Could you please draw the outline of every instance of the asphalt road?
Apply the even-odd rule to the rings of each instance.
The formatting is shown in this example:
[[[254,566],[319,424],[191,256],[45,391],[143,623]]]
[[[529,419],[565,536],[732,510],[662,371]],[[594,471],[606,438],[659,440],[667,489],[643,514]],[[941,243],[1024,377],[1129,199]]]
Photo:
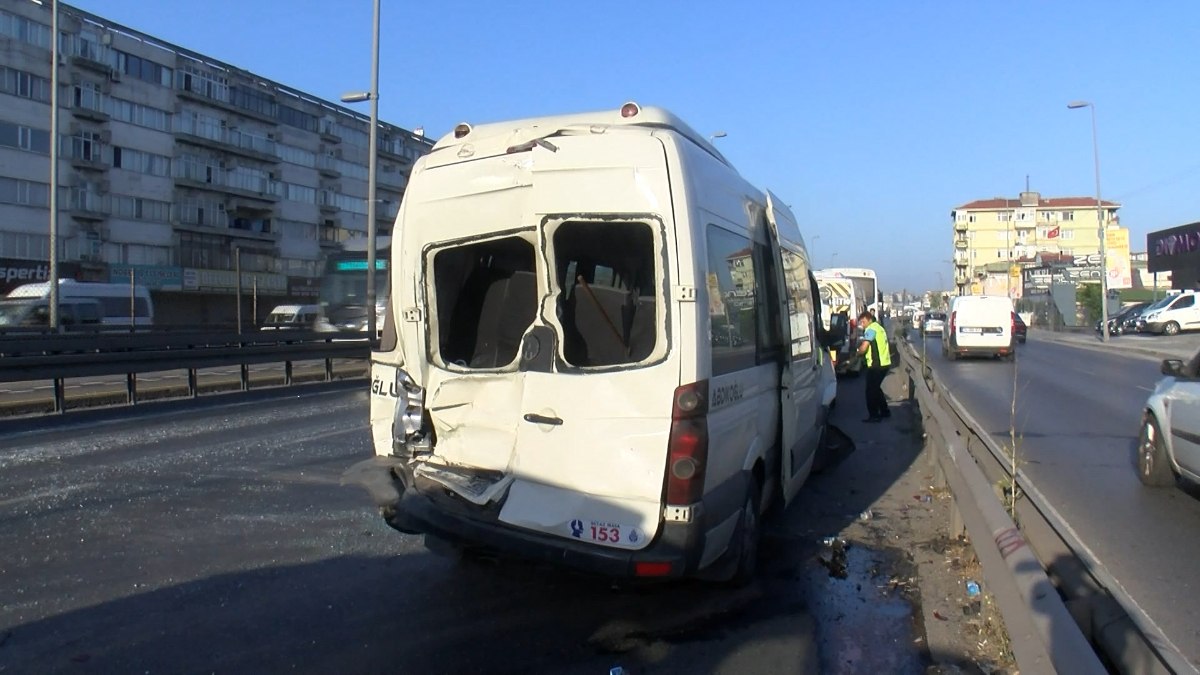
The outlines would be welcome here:
[[[937,569],[945,566],[942,549],[895,534],[929,509],[911,500],[911,491],[923,485],[914,433],[900,422],[854,430],[859,449],[810,482],[802,499],[767,532],[759,581],[741,591],[693,583],[628,587],[512,562],[453,561],[429,554],[418,540],[385,527],[359,488],[339,485],[342,470],[370,453],[364,393],[358,389],[282,396],[273,400],[164,413],[136,409],[113,421],[76,426],[68,417],[44,431],[0,434],[0,672],[230,672],[601,673],[619,663],[635,673],[924,672],[930,661],[954,662],[955,654],[935,652],[923,636],[920,599],[898,589],[894,580],[912,577],[912,553],[927,549]],[[854,543],[836,576],[819,539],[855,528],[876,532],[873,546]],[[861,382],[851,382],[842,412],[861,418]],[[925,603],[941,622],[953,608],[938,598]],[[859,511],[873,505],[879,512],[870,522],[857,522]],[[948,650],[968,642],[960,637],[943,639]],[[894,512],[881,513],[889,490]]]
[[[1011,428],[1015,428],[1023,470],[1105,567],[1185,656],[1200,668],[1200,607],[1194,600],[1200,591],[1200,499],[1194,490],[1144,488],[1136,475],[1134,453],[1143,404],[1159,378],[1159,360],[1170,354],[1182,356],[1195,352],[1194,335],[1165,340],[1142,336],[1122,336],[1103,348],[1086,337],[1069,343],[1032,330],[1027,344],[1019,346],[1016,364],[995,360],[944,361],[938,337],[929,338],[923,353],[956,396],[998,443],[1009,445]],[[920,338],[912,339],[919,354],[923,350]],[[1015,369],[1016,413],[1012,414]]]

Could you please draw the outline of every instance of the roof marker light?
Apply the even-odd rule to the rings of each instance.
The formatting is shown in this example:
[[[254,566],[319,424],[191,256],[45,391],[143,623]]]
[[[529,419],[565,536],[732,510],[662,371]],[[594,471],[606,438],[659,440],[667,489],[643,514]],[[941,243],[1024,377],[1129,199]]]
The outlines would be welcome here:
[[[640,108],[636,102],[627,102],[622,106],[620,111],[623,118],[630,118],[640,114]]]
[[[460,139],[466,136],[471,132],[472,128],[469,124],[465,123],[459,123],[454,129],[454,136],[456,139]]]

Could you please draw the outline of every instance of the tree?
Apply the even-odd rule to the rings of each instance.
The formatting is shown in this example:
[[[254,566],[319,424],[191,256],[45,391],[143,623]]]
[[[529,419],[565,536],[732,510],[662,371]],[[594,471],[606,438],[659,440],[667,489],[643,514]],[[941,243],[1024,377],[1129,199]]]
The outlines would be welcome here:
[[[1101,316],[1101,290],[1099,284],[1081,284],[1077,286],[1076,295],[1076,300],[1083,308],[1088,319],[1089,323],[1094,320],[1100,320]]]

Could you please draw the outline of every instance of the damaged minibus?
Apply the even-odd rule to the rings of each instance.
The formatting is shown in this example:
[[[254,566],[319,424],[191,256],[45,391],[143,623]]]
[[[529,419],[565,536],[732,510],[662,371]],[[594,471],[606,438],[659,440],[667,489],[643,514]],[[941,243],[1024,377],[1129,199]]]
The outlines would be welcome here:
[[[762,517],[770,507],[787,505],[810,473],[836,387],[827,352],[818,341],[820,300],[797,222],[783,201],[748,184],[713,146],[671,113],[630,103],[617,110],[479,125],[460,124],[416,162],[395,224],[389,269],[391,291],[378,350],[372,355],[370,417],[376,456],[348,469],[346,479],[366,486],[391,527],[423,536],[430,549],[445,552],[483,552],[548,562],[616,578],[649,577],[748,581],[754,570]]]

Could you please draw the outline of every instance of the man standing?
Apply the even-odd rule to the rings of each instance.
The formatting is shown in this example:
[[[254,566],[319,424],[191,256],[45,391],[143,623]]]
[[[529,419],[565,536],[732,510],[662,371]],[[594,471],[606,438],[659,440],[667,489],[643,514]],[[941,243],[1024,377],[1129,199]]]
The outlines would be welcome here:
[[[858,324],[863,336],[858,348],[858,354],[865,357],[866,365],[866,401],[868,417],[862,421],[868,423],[877,423],[890,416],[886,398],[882,390],[882,383],[892,364],[886,331],[869,311],[863,311],[858,318]]]

